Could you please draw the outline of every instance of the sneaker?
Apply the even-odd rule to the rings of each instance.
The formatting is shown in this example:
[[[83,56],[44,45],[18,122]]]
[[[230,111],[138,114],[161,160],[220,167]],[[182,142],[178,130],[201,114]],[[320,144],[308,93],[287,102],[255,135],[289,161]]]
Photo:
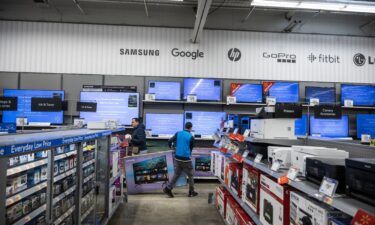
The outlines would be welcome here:
[[[164,193],[168,195],[169,198],[173,198],[174,196],[171,190],[172,189],[170,189],[167,187],[166,186],[163,190]]]
[[[194,197],[198,195],[198,193],[194,191],[189,191],[189,193],[188,197]]]

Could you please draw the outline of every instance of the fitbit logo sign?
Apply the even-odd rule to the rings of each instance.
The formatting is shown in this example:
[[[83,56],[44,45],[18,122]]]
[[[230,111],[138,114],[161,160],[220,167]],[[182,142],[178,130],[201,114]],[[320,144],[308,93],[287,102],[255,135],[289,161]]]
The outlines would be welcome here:
[[[241,56],[241,51],[237,48],[231,48],[228,52],[228,57],[230,61],[236,62],[240,60]]]
[[[307,58],[311,63],[315,62],[320,63],[331,63],[329,64],[336,63],[340,63],[340,57],[335,55],[327,54],[329,55],[324,54],[314,55],[312,52]]]

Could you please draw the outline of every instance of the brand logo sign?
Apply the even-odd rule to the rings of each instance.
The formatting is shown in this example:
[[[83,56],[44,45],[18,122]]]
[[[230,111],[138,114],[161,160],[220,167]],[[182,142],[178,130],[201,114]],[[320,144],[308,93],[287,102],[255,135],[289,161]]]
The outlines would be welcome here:
[[[263,52],[263,58],[269,59],[273,59],[277,61],[275,62],[282,63],[296,63],[297,56],[295,54],[281,53],[275,53]]]
[[[360,53],[358,53],[354,55],[353,60],[354,64],[357,66],[362,66],[366,64],[366,61],[367,61],[369,65],[374,65],[375,63],[375,58],[371,56],[368,56],[366,60],[366,58],[366,56]]]
[[[125,49],[121,48],[120,51],[120,55],[129,55],[146,56],[159,56],[160,54],[160,50],[158,49]]]
[[[326,54],[322,54],[316,55],[312,53],[306,58],[312,63],[314,62],[321,63],[327,63],[331,64],[336,63],[340,63],[340,57],[336,55]]]
[[[195,51],[188,51],[180,50],[177,48],[173,48],[171,51],[172,56],[177,57],[181,57],[192,58],[190,59],[195,60],[199,58],[204,58],[204,52],[202,52],[198,49]]]
[[[241,51],[237,48],[231,48],[228,52],[228,57],[230,61],[236,62],[240,60],[241,58]]]

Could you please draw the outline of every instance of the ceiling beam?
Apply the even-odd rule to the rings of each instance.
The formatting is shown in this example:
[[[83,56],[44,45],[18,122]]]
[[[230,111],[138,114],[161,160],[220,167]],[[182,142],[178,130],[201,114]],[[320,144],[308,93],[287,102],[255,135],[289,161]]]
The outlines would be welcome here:
[[[200,0],[199,2],[198,0],[198,5],[197,10],[195,23],[191,39],[192,43],[196,43],[199,42],[200,37],[203,30],[211,4],[212,4],[212,0]]]

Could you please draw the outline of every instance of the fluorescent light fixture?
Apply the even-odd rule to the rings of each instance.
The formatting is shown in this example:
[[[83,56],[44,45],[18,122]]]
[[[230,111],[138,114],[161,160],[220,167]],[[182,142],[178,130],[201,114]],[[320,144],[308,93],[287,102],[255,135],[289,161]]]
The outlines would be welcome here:
[[[375,4],[364,4],[363,2],[360,4],[352,4],[340,2],[335,3],[331,2],[324,2],[302,1],[291,1],[285,0],[287,1],[279,0],[253,0],[251,5],[256,7],[275,8],[301,9],[308,10],[314,10],[331,11],[344,12],[367,13],[375,13]]]

